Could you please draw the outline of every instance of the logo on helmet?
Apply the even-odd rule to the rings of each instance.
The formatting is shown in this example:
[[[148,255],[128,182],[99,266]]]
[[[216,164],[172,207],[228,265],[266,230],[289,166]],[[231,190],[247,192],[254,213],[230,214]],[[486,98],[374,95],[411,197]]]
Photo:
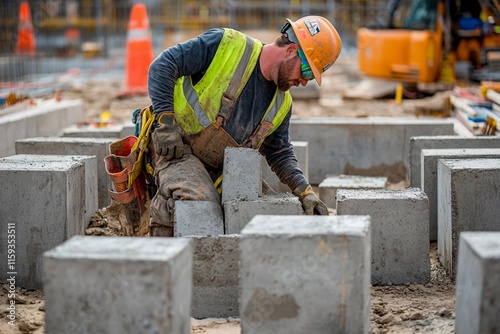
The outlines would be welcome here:
[[[311,35],[312,36],[313,36],[320,32],[319,24],[318,22],[314,20],[315,21],[309,21],[309,20],[304,22]]]

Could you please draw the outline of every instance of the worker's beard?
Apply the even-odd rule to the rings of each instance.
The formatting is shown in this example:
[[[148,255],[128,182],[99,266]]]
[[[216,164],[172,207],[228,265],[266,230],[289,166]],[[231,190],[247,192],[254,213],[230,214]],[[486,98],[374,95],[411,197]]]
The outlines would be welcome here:
[[[278,70],[277,85],[278,89],[282,91],[288,91],[292,85],[298,86],[301,83],[296,80],[290,80],[289,77],[290,75],[293,71],[295,66],[296,60],[297,59],[293,58],[287,60],[282,63],[281,64]]]

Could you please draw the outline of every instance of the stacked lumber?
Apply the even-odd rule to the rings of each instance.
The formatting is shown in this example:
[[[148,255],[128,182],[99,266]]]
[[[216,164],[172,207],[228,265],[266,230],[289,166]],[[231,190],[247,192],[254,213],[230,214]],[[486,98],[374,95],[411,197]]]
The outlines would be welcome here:
[[[491,103],[489,103],[484,99],[482,99],[475,93],[463,88],[454,88],[453,94],[450,98],[450,102],[453,107],[455,116],[473,135],[480,135],[482,131],[480,130],[484,127],[485,117],[485,112],[483,108],[491,107]]]

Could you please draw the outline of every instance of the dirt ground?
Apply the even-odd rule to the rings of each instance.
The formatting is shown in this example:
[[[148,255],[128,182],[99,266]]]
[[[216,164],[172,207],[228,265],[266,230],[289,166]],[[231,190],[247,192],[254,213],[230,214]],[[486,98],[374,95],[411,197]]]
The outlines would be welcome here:
[[[430,244],[431,282],[424,285],[410,284],[395,286],[371,287],[371,333],[454,333],[455,299],[455,286],[444,271],[437,258],[436,244]],[[400,104],[395,103],[393,98],[370,100],[350,99],[344,98],[343,93],[352,89],[361,80],[348,56],[341,57],[334,67],[324,76],[319,99],[313,100],[294,100],[293,112],[295,117],[363,117],[376,116],[407,117],[420,116],[422,111],[440,111],[444,106],[447,93],[437,93],[433,97],[417,100],[405,100]],[[76,83],[72,86],[60,92],[62,99],[81,98],[84,102],[84,107],[88,116],[85,123],[90,124],[104,120],[99,115],[108,110],[112,117],[106,121],[108,124],[130,122],[132,110],[146,106],[150,103],[146,96],[133,97],[122,99],[116,97],[124,83],[116,81],[88,81]],[[0,333],[44,333],[44,300],[42,291],[29,291],[18,289],[16,304],[16,327],[8,326],[7,293],[7,284],[2,284],[0,294]],[[192,319],[192,333],[221,334],[233,334],[240,333],[239,319]],[[393,188],[405,187],[405,184],[396,184]],[[112,228],[107,231],[113,235]]]

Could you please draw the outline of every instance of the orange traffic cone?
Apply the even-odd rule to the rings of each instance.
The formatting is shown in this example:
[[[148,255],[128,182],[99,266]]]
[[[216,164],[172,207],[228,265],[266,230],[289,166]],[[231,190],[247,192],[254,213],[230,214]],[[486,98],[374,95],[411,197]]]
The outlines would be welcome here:
[[[18,30],[18,36],[16,50],[16,54],[35,55],[35,39],[33,29],[29,4],[27,1],[23,1],[20,6],[20,10]]]
[[[127,44],[126,73],[126,89],[119,95],[142,95],[147,94],[147,80],[148,70],[153,58],[153,49],[149,24],[145,5],[142,3],[137,3],[132,8],[130,18],[128,25]]]

